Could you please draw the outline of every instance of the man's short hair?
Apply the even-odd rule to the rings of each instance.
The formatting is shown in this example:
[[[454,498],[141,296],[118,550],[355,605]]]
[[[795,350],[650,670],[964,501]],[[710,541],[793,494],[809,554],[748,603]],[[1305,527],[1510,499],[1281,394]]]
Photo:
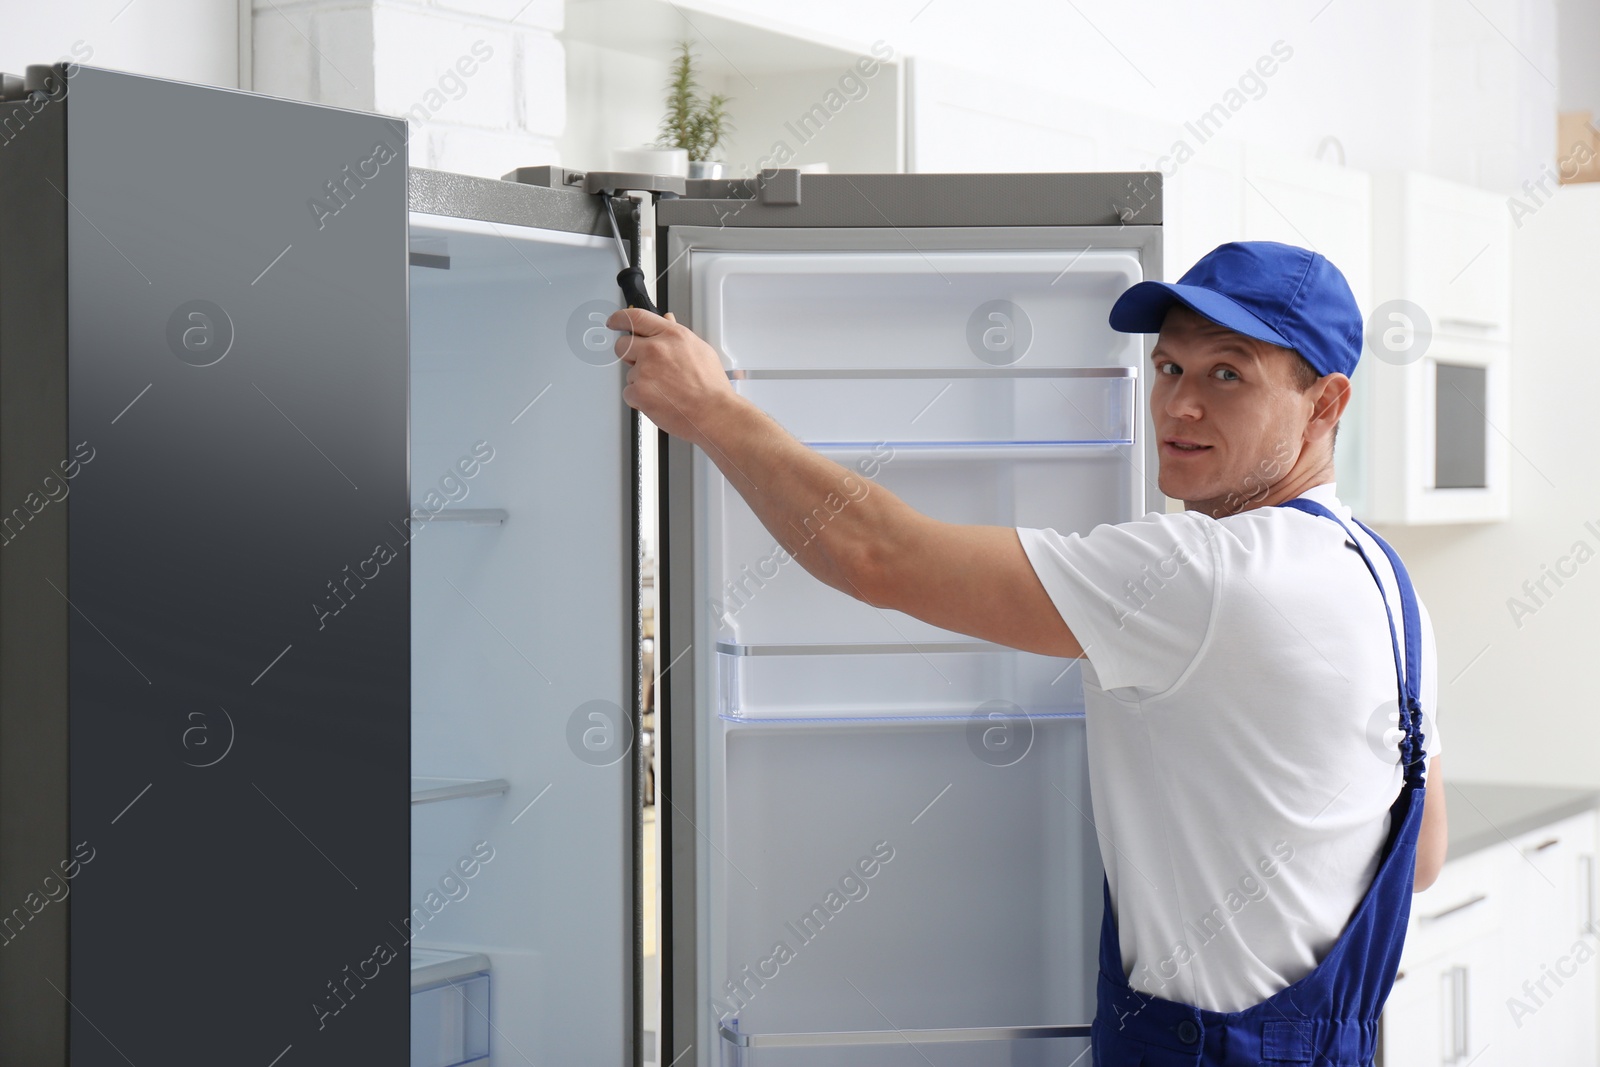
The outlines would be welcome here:
[[[1305,392],[1314,385],[1321,376],[1317,370],[1302,356],[1298,352],[1294,352],[1293,373],[1293,380],[1296,387],[1300,392]]]

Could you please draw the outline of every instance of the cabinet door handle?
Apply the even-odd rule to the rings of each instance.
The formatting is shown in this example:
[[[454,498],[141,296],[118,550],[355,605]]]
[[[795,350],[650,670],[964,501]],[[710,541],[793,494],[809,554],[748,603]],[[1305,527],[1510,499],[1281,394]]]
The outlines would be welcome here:
[[[1441,1046],[1444,1065],[1452,1065],[1458,1062],[1457,1043],[1458,1024],[1456,1019],[1457,1005],[1455,994],[1455,972],[1453,968],[1440,973],[1441,994],[1440,999]]]
[[[1421,922],[1434,922],[1481,903],[1488,899],[1486,894],[1480,893],[1468,899],[1431,915],[1421,916]]]
[[[1440,974],[1442,988],[1441,1011],[1448,1011],[1448,1017],[1442,1017],[1444,1065],[1456,1065],[1466,1059],[1470,1050],[1467,1011],[1468,1005],[1467,970],[1466,966],[1453,966]]]
[[[1441,328],[1452,328],[1463,329],[1473,332],[1490,332],[1500,329],[1500,324],[1495,322],[1459,317],[1443,317],[1438,321]]]
[[[1554,837],[1545,840],[1534,846],[1530,851],[1535,853],[1544,851],[1559,844],[1561,839],[1558,837]]]
[[[1578,856],[1579,872],[1579,882],[1582,894],[1582,904],[1579,934],[1584,935],[1599,932],[1596,916],[1596,857],[1590,853]]]

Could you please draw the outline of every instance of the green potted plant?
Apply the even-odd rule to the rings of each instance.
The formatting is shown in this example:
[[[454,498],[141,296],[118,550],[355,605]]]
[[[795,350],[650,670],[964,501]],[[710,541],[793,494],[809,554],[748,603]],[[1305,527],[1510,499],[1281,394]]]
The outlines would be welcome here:
[[[712,155],[733,130],[726,108],[731,98],[719,93],[704,95],[699,82],[695,54],[689,41],[682,41],[673,61],[667,85],[666,112],[660,127],[659,146],[685,149],[689,162],[689,178],[720,177],[724,164],[712,160]]]

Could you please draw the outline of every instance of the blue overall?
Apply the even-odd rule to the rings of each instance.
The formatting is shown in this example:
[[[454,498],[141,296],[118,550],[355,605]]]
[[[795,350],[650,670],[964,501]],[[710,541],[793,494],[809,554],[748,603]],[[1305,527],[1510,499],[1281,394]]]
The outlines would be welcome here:
[[[1214,1012],[1133,991],[1124,977],[1119,939],[1107,884],[1100,947],[1097,1014],[1092,1027],[1092,1044],[1097,1067],[1256,1067],[1260,1065],[1316,1065],[1320,1067],[1368,1067],[1376,1055],[1380,1014],[1396,975],[1411,904],[1417,839],[1424,807],[1423,738],[1419,696],[1420,640],[1417,604],[1408,573],[1390,546],[1357,520],[1383,550],[1392,565],[1402,605],[1404,671],[1393,617],[1385,598],[1399,687],[1404,783],[1390,810],[1390,827],[1376,876],[1329,952],[1310,973],[1260,1003],[1238,1012]],[[1316,502],[1301,497],[1281,504],[1340,524],[1382,591],[1378,570],[1342,520]]]

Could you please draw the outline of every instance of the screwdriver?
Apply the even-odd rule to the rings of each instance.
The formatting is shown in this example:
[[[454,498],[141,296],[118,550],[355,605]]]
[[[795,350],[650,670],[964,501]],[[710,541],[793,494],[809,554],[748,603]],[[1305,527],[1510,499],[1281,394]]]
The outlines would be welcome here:
[[[651,300],[645,287],[643,271],[632,263],[618,224],[612,196],[607,192],[602,192],[601,196],[606,206],[607,214],[624,268],[617,274],[617,283],[624,297],[626,306],[646,310],[654,314],[660,314],[659,310]]]

